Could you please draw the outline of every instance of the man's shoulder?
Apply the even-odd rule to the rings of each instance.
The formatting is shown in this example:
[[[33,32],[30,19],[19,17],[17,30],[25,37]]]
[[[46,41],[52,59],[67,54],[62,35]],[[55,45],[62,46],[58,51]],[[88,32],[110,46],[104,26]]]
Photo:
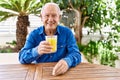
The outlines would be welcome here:
[[[32,32],[39,32],[43,30],[43,26],[39,26],[39,27],[34,29]]]
[[[33,30],[35,31],[44,29],[43,28],[43,26],[40,26],[35,29]]]
[[[29,33],[34,35],[35,33],[35,35],[39,34],[43,32],[42,29],[43,31],[43,26],[39,26],[41,27],[36,28]]]
[[[60,25],[58,25],[59,29],[64,30],[70,30],[70,28],[66,26]]]

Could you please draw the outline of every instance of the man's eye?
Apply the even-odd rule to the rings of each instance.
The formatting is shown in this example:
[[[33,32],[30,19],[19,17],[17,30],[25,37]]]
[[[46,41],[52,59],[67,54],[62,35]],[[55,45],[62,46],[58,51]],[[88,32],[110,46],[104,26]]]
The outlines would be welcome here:
[[[50,16],[46,15],[43,17],[46,18]]]
[[[52,17],[56,17],[58,15],[52,15]]]
[[[46,15],[46,17],[49,17],[49,15]]]

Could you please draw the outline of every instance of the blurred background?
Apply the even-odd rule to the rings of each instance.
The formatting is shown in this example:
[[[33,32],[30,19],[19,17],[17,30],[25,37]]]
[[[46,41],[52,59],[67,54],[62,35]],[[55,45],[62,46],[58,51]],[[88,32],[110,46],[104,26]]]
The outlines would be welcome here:
[[[77,41],[77,43],[81,53],[86,61],[91,63],[105,65],[120,68],[120,18],[120,0],[0,0],[0,54],[9,54],[7,55],[14,53],[18,54],[18,52],[23,46],[25,42],[27,35],[34,29],[42,25],[42,23],[39,15],[40,15],[41,8],[45,3],[50,2],[54,2],[58,4],[60,6],[61,10],[62,17],[60,21],[60,24],[70,28],[73,32]]]

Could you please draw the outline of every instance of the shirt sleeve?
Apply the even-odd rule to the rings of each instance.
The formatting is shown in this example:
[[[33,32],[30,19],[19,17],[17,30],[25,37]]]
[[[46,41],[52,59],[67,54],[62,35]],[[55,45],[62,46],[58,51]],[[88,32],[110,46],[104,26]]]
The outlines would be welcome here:
[[[25,64],[31,63],[36,60],[36,59],[40,57],[40,56],[37,51],[37,46],[34,45],[35,43],[34,39],[32,35],[32,32],[28,37],[23,48],[20,50],[19,55],[19,59],[20,63]]]
[[[69,67],[73,67],[80,63],[81,61],[81,56],[80,52],[76,43],[76,40],[72,32],[70,31],[69,30],[67,37],[67,48],[68,52],[66,57],[64,59],[67,63]]]

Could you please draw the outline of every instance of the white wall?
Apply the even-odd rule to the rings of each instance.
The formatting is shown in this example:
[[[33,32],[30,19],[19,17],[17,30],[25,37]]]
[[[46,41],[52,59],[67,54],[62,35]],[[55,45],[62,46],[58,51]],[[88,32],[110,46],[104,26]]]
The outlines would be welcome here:
[[[4,21],[0,22],[0,46],[3,45],[5,45],[7,41],[8,42],[13,42],[11,41],[16,40],[15,36],[16,36],[15,32],[16,34],[16,25],[17,17],[13,17],[11,18],[10,18]],[[30,24],[29,31],[31,31],[35,28],[40,27],[38,26],[42,25],[42,23],[40,17],[34,16],[35,15],[30,15],[29,18]]]

